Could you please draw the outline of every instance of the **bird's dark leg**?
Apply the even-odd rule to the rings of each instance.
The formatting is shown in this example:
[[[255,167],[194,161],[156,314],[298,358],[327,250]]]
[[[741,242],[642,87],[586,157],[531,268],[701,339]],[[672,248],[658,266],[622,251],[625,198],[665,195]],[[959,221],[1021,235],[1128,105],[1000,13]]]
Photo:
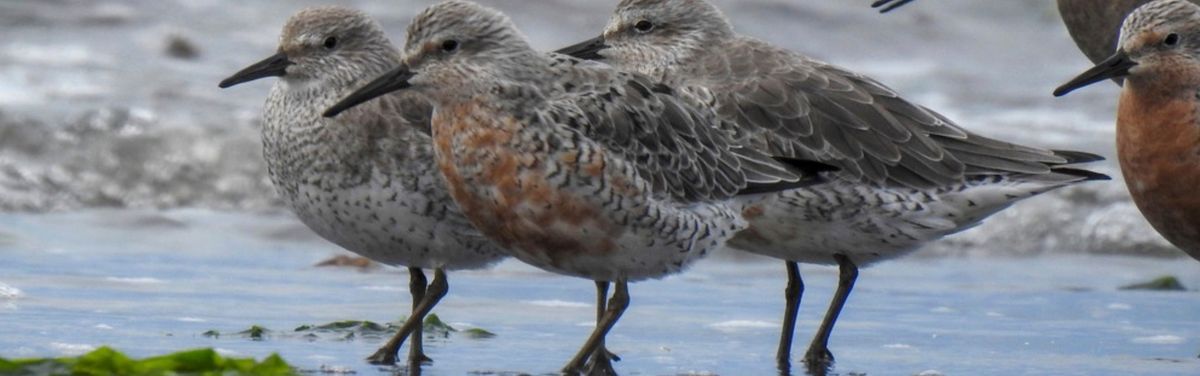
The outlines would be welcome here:
[[[588,375],[617,375],[612,365],[612,361],[619,361],[620,358],[608,350],[602,338],[599,346],[589,360],[586,371]],[[603,281],[596,281],[597,297],[597,310],[596,325],[600,326],[606,311],[606,301],[608,297],[609,282]]]
[[[409,267],[410,279],[410,292],[412,296],[412,312],[415,313],[419,304],[425,297],[428,282],[421,268]],[[410,341],[409,364],[423,364],[430,363],[433,361],[423,353],[423,325],[418,325],[413,331],[410,337]]]
[[[828,349],[828,343],[833,327],[853,288],[858,275],[858,268],[846,255],[834,255],[835,259],[838,263],[840,271],[839,276],[839,284],[826,315],[805,356],[805,362],[810,374],[825,374],[834,362],[834,357]]]
[[[785,291],[785,310],[779,343],[777,353],[777,366],[781,373],[790,373],[790,356],[797,316],[804,289],[803,281],[799,272],[799,267],[797,263],[792,261],[785,261],[788,279]]]
[[[629,305],[630,301],[627,281],[618,281],[613,295],[607,304],[603,319],[598,322],[596,327],[590,336],[570,362],[563,369],[564,374],[575,375],[584,372],[604,372],[601,365],[595,364],[585,369],[588,360],[599,351],[604,349],[603,345],[605,337],[619,319]]]
[[[367,358],[370,363],[375,364],[391,365],[395,363],[398,351],[407,337],[411,335],[423,325],[424,318],[432,309],[448,292],[448,282],[443,269],[437,268],[434,272],[434,278],[425,291],[425,295],[418,305],[414,308],[412,314],[402,325],[391,339],[373,355]]]

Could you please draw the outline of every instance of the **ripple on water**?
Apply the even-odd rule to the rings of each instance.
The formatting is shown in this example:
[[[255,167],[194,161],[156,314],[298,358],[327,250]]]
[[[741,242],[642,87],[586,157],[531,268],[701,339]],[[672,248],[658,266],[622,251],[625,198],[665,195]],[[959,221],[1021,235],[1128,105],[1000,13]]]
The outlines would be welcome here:
[[[592,304],[559,300],[531,300],[529,301],[524,301],[523,303],[535,306],[553,308],[591,308]]]
[[[0,300],[14,300],[19,298],[23,296],[23,292],[15,287],[10,286],[0,281]]]
[[[1161,345],[1176,345],[1185,343],[1186,339],[1182,337],[1174,335],[1155,335],[1153,336],[1137,337],[1132,339],[1131,342],[1138,344]]]
[[[776,327],[780,324],[757,320],[731,320],[708,324],[709,327],[719,331],[729,333],[740,332],[749,330],[772,329],[778,328]]]
[[[168,283],[161,279],[150,277],[106,277],[105,280],[111,282],[130,284],[141,285],[159,284],[163,284]]]
[[[60,354],[66,356],[78,356],[95,350],[96,346],[88,344],[54,342],[50,342],[49,347]]]

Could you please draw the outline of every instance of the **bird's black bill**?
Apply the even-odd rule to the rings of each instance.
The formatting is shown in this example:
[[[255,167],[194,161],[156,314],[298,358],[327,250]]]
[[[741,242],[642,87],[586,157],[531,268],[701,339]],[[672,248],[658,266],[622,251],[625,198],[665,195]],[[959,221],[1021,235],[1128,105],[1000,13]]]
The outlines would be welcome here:
[[[323,113],[323,117],[334,117],[346,110],[373,99],[395,91],[407,88],[411,86],[409,80],[415,75],[406,64],[402,66],[382,75],[349,95],[331,107]]]
[[[880,13],[887,13],[911,2],[915,0],[877,0],[871,4],[871,8],[878,8],[883,7],[880,9]]]
[[[563,54],[586,60],[603,60],[604,58],[598,52],[609,47],[605,43],[603,35],[589,40],[557,50],[556,53]]]
[[[1123,77],[1129,75],[1129,70],[1137,65],[1123,50],[1118,50],[1118,52],[1055,90],[1053,96],[1060,97],[1080,88],[1105,80]]]
[[[226,88],[243,83],[248,82],[267,77],[279,77],[285,75],[287,66],[292,65],[285,54],[281,52],[245,68],[231,76],[223,80],[219,84],[219,88]]]

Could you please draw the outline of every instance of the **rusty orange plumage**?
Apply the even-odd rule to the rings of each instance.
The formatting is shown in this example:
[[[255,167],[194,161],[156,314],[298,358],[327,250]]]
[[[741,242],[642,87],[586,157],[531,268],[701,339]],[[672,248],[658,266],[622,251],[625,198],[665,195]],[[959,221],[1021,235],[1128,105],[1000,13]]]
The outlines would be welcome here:
[[[1121,96],[1117,126],[1117,147],[1119,160],[1126,184],[1138,208],[1155,229],[1173,244],[1196,256],[1200,251],[1200,196],[1196,190],[1200,185],[1200,125],[1195,97],[1172,97],[1155,92],[1154,88],[1139,80],[1130,79]]]
[[[437,161],[452,195],[468,217],[481,219],[475,223],[503,247],[527,250],[535,257],[562,267],[563,252],[579,252],[591,254],[610,254],[616,247],[612,239],[619,238],[621,230],[602,214],[602,208],[568,192],[552,189],[552,183],[545,179],[547,166],[528,154],[521,154],[507,147],[521,127],[516,119],[509,117],[495,118],[492,112],[478,105],[483,101],[472,101],[452,106],[435,114],[433,125],[437,150],[461,150],[461,153],[438,153]],[[602,173],[602,158],[593,158],[581,168],[594,178]],[[565,165],[580,164],[579,151],[568,151],[558,155],[559,162]],[[458,170],[459,165],[476,165],[483,172],[473,178]],[[576,230],[581,227],[595,229],[591,239],[580,239]],[[492,195],[486,199],[468,190],[481,188],[492,190]],[[636,189],[627,192],[637,195]]]

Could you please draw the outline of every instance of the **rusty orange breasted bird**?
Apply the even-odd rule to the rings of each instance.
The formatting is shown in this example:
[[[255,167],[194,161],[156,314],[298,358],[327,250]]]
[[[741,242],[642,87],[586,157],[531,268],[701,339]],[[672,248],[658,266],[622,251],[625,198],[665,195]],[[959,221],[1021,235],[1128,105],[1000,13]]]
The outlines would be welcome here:
[[[564,368],[564,372],[612,373],[611,360],[603,346],[605,336],[630,303],[627,283],[679,272],[747,226],[741,212],[765,193],[818,183],[817,174],[830,168],[819,163],[780,159],[735,142],[730,131],[709,108],[696,105],[675,90],[638,74],[619,71],[607,65],[533,50],[506,15],[468,1],[448,1],[432,6],[417,16],[408,29],[405,62],[330,108],[329,117],[383,94],[399,90],[424,94],[434,103],[433,140],[440,169],[453,198],[482,233],[510,250],[517,259],[549,271],[597,281],[598,296],[609,281],[617,287],[592,335]]]
[[[1119,48],[1114,55],[1057,89],[1054,94],[1059,97],[1082,87],[1111,78],[1123,77],[1125,82],[1119,101],[1117,121],[1117,149],[1121,168],[1127,187],[1140,211],[1160,234],[1173,244],[1194,258],[1200,260],[1200,195],[1195,191],[1200,185],[1200,61],[1200,6],[1183,0],[1156,0],[1141,6],[1127,17],[1122,26]]]

